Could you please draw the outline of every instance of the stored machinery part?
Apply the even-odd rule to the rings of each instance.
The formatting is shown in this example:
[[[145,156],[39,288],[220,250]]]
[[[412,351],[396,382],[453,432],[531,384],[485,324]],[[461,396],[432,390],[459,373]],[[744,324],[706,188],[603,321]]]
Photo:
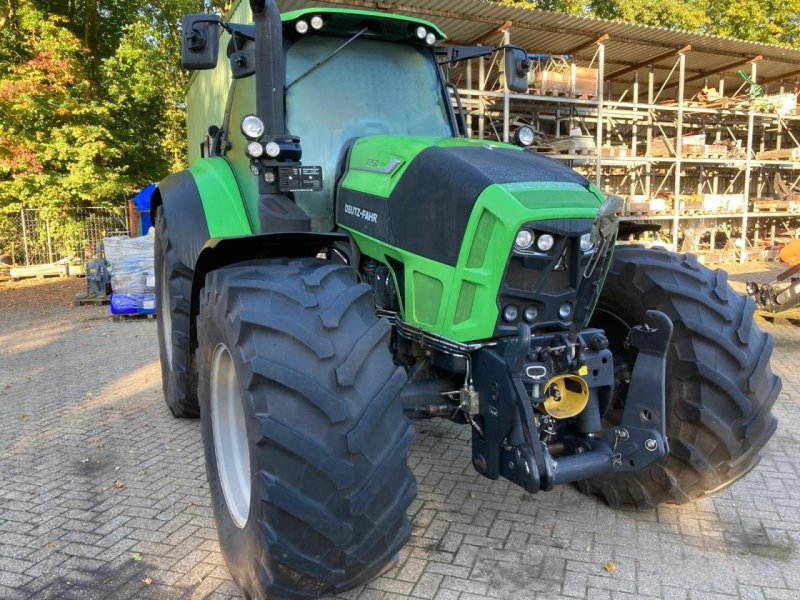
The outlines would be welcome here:
[[[754,282],[748,282],[746,288],[748,293],[754,300],[758,309],[773,313],[779,313],[787,311],[800,305],[800,263],[779,274],[775,280],[766,284],[761,284]]]
[[[199,391],[206,464],[221,549],[233,577],[249,597],[314,597],[343,590],[371,579],[392,560],[411,534],[406,510],[416,494],[416,483],[405,461],[415,430],[404,417],[398,395],[406,379],[403,369],[394,365],[388,349],[389,324],[373,315],[369,287],[355,282],[351,268],[312,259],[300,261],[254,261],[214,271],[207,276],[198,322],[199,346]]]
[[[107,297],[111,291],[111,280],[105,258],[102,257],[101,253],[98,253],[98,257],[87,262],[86,267],[87,296],[93,296],[99,298]]]
[[[111,293],[111,277],[108,269],[108,265],[103,253],[103,246],[101,242],[96,249],[96,257],[90,260],[85,263],[86,292],[76,294],[74,302],[76,306],[89,303],[104,303],[108,301]]]
[[[663,311],[675,326],[667,352],[666,415],[669,455],[649,468],[620,476],[591,479],[580,484],[582,491],[599,494],[612,505],[633,504],[641,506],[654,506],[663,502],[685,503],[728,486],[749,472],[760,461],[759,451],[774,432],[778,421],[770,412],[781,388],[780,379],[772,373],[769,363],[774,341],[754,324],[752,301],[733,292],[728,285],[725,271],[712,271],[700,264],[694,256],[632,246],[618,247],[592,323],[606,330],[612,343],[615,364],[623,365],[633,360],[633,354],[623,343],[632,324],[651,310]],[[604,418],[608,426],[614,423],[633,395],[633,381],[621,372],[619,388]]]

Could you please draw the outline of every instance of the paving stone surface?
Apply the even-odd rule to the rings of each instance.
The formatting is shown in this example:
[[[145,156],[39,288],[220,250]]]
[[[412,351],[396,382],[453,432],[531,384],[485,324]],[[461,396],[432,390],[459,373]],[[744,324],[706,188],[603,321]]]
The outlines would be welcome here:
[[[83,286],[78,280],[0,286],[0,599],[238,598],[220,554],[208,497],[198,422],[172,419],[162,400],[154,320],[112,322],[105,307],[71,308],[70,297]],[[774,410],[781,422],[758,467],[743,480],[712,497],[682,506],[665,506],[655,510],[615,510],[568,487],[532,496],[504,481],[489,481],[479,476],[470,465],[469,431],[443,421],[420,422],[410,460],[419,483],[419,496],[411,508],[413,534],[396,567],[372,583],[338,597],[348,599],[428,598],[442,600],[583,598],[587,599],[780,600],[800,599],[800,437],[793,426],[800,422],[800,327],[761,323],[775,338],[774,368],[783,378],[783,390]],[[776,267],[730,266],[738,289],[747,278],[769,279]],[[604,566],[610,560],[617,568],[610,574]]]

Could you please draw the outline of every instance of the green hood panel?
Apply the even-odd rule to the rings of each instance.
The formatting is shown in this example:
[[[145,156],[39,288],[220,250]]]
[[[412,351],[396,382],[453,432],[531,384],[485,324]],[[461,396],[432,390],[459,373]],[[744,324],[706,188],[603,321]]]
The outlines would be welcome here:
[[[533,221],[557,219],[593,218],[604,197],[593,187],[587,188],[559,182],[534,182],[506,185],[492,185],[483,190],[476,201],[462,239],[438,239],[439,244],[455,244],[460,248],[456,265],[448,265],[408,251],[354,229],[349,229],[362,252],[386,264],[403,264],[402,272],[393,271],[397,288],[403,291],[402,317],[409,324],[459,342],[470,342],[492,338],[498,317],[497,296],[516,233],[523,225]]]
[[[432,147],[446,148],[459,147],[488,147],[503,148],[516,151],[522,151],[519,147],[498,142],[447,137],[443,138],[428,137],[369,136],[358,139],[350,150],[347,172],[342,182],[342,187],[352,190],[386,198],[388,197],[411,163],[421,152]]]
[[[463,343],[492,337],[497,319],[497,296],[516,233],[525,223],[558,219],[593,219],[604,197],[596,187],[558,161],[506,144],[469,139],[385,136],[371,136],[357,140],[350,151],[346,169],[337,190],[336,219],[339,226],[351,232],[362,252],[392,267],[401,299],[404,319],[411,324]]]

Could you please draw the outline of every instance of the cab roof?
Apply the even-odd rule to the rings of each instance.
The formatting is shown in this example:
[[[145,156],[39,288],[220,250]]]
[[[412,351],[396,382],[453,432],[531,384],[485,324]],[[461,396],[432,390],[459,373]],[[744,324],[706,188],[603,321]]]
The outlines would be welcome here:
[[[405,37],[410,28],[416,26],[422,26],[435,35],[438,41],[446,39],[446,35],[434,24],[426,20],[413,17],[393,14],[384,12],[344,8],[329,8],[306,8],[288,12],[281,14],[281,19],[284,24],[292,23],[305,18],[309,19],[316,15],[322,16],[328,26],[327,30],[336,33],[346,33],[351,29],[359,26],[365,22],[377,22],[382,26],[383,36],[388,38]],[[327,28],[323,26],[323,32]]]

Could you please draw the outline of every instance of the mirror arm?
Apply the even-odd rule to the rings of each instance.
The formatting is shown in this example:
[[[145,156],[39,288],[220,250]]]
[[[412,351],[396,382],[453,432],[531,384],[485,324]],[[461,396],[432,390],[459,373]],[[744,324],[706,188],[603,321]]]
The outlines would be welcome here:
[[[464,137],[467,137],[467,124],[465,114],[460,96],[459,90],[455,84],[451,82],[447,82],[446,85],[453,93],[456,103],[458,109],[459,123]]]

